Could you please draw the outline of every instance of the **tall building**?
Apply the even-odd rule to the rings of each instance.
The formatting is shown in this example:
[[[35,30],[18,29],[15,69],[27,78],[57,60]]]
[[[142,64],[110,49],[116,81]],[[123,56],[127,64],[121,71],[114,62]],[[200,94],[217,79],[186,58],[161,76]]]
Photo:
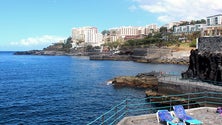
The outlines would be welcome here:
[[[144,27],[144,35],[149,35],[147,34],[153,33],[158,31],[158,26],[155,24],[151,24]]]
[[[102,43],[102,34],[97,31],[99,30],[95,27],[82,27],[78,28],[73,28],[72,31],[72,38],[74,42],[79,43],[84,43],[93,45],[97,45]]]
[[[123,26],[118,28],[118,32],[120,36],[129,36],[138,35],[138,27],[128,26]]]
[[[109,42],[114,42],[120,40],[120,41],[126,37],[131,36],[138,36],[139,34],[139,27],[129,26],[121,26],[123,27],[110,28],[109,30],[110,34],[109,37]]]

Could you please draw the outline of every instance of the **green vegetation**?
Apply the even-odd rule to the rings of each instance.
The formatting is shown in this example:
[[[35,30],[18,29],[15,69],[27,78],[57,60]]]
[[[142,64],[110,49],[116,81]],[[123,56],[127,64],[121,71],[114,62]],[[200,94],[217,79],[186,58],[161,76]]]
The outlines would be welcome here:
[[[202,20],[198,20],[194,21],[196,20],[189,21],[191,22],[186,21],[180,24],[179,26],[189,25],[200,24],[206,24],[206,20],[204,19],[200,19]]]
[[[110,31],[108,30],[104,30],[101,32],[103,34],[101,35],[110,34]]]
[[[68,37],[66,41],[63,45],[63,46],[62,50],[68,52],[70,52],[71,47],[72,49],[72,43],[71,45],[72,41],[72,37]]]
[[[189,47],[196,47],[196,41],[194,39],[193,41],[189,43]]]
[[[176,46],[178,47],[184,43],[188,43],[188,46],[186,47],[193,47],[197,46],[195,44],[196,38],[200,37],[200,32],[194,32],[190,34],[183,34],[179,36],[176,36],[171,33],[167,32],[167,30],[165,27],[161,27],[160,30],[160,32],[157,32],[150,34],[143,39],[132,39],[127,41],[122,44],[119,44],[119,42],[108,43],[104,45],[111,47],[111,48],[115,47],[114,48],[118,45],[122,48],[131,47],[129,48],[142,47],[147,47],[152,45],[160,47],[165,46]]]
[[[103,45],[103,46],[107,46],[108,48],[113,50],[114,49],[118,49],[116,48],[122,45],[121,42],[117,41],[115,42],[108,42],[104,44]]]

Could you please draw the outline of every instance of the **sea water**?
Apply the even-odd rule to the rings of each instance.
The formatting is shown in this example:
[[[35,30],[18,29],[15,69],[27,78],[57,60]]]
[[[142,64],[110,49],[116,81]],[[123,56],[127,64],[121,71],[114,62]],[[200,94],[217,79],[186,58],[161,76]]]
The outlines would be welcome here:
[[[72,124],[79,125],[86,124],[93,120],[103,113],[122,101],[123,99],[130,98],[145,97],[144,89],[124,88],[115,88],[110,84],[106,84],[109,80],[117,76],[132,76],[140,73],[153,71],[170,72],[179,73],[186,70],[187,66],[182,65],[160,64],[154,64],[138,63],[130,61],[92,61],[87,57],[57,56],[43,56],[21,55],[13,55],[13,52],[0,52],[0,124],[58,124]]]

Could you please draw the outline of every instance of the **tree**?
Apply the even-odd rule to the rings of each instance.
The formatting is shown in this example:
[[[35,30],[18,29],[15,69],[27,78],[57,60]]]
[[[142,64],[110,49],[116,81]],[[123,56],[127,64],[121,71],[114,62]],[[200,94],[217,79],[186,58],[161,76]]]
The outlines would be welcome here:
[[[160,31],[159,29],[160,33],[166,33],[167,31],[167,27],[162,27],[164,26],[160,27]]]
[[[197,22],[193,20],[189,23],[192,25],[193,25]]]
[[[68,37],[66,41],[63,46],[63,50],[67,52],[69,52],[72,47],[72,42],[73,44],[72,37]]]
[[[201,24],[206,24],[206,20],[205,19],[201,19],[200,23],[201,21]]]
[[[191,24],[187,21],[184,22],[179,25],[180,26],[188,25]]]
[[[104,30],[101,32],[103,36],[104,35],[106,34],[109,35],[110,33],[110,31],[108,30]]]
[[[91,45],[87,45],[86,47],[86,51],[89,52],[93,51],[93,46]]]

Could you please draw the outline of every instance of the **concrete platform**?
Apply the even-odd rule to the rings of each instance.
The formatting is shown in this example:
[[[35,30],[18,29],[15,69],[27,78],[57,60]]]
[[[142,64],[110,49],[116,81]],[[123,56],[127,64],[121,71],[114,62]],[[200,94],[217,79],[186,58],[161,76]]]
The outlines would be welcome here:
[[[199,108],[195,108],[186,110],[186,113],[194,118],[195,118],[203,122],[203,125],[222,125],[222,115],[216,113],[216,108],[212,107],[201,107]],[[157,122],[156,114],[147,114],[149,115],[134,116],[130,117],[126,117],[121,120],[117,125],[163,125]]]

